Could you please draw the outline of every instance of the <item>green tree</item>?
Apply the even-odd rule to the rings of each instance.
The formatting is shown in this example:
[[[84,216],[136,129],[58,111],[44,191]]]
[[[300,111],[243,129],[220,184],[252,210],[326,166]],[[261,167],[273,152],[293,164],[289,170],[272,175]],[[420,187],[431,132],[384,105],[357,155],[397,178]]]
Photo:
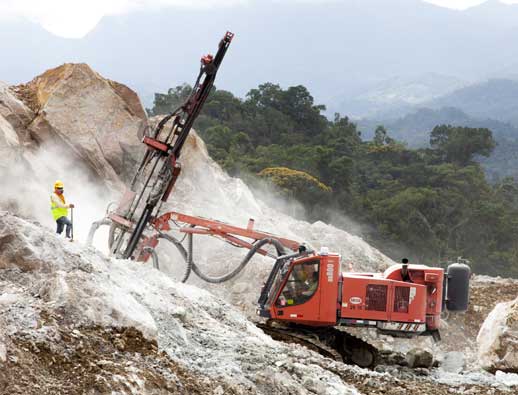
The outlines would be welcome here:
[[[187,84],[183,84],[175,87],[176,88],[170,88],[166,94],[155,93],[154,98],[154,105],[152,109],[147,110],[148,114],[152,116],[157,115],[161,115],[169,113],[184,103],[187,98],[190,94],[192,90],[191,86]]]
[[[332,191],[330,187],[322,183],[316,178],[308,173],[283,167],[276,167],[274,168],[267,168],[261,171],[258,176],[270,182],[276,186],[283,196],[296,200],[311,207],[317,204],[326,204]]]
[[[438,125],[432,131],[430,137],[430,146],[437,151],[442,158],[446,161],[465,165],[472,161],[475,155],[489,156],[496,145],[490,130],[485,128],[477,128],[459,127],[447,125]]]

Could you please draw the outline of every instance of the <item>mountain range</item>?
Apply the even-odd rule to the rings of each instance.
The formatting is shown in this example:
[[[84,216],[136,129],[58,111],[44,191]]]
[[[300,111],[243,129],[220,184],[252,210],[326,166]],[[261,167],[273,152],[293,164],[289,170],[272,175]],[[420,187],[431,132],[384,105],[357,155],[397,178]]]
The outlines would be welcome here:
[[[86,62],[107,77],[126,83],[137,90],[148,105],[153,93],[193,79],[200,55],[215,51],[218,40],[227,29],[237,34],[218,78],[218,86],[240,95],[266,81],[278,83],[284,86],[301,84],[307,86],[319,102],[346,103],[335,108],[345,114],[349,99],[366,94],[379,84],[386,86],[388,80],[408,82],[423,75],[441,76],[442,83],[451,79],[454,88],[490,77],[508,76],[518,62],[518,6],[505,4],[492,0],[464,11],[451,10],[417,0],[350,0],[319,2],[281,2],[273,0],[242,2],[235,6],[198,10],[173,7],[106,17],[83,39],[67,39],[54,36],[39,26],[25,20],[3,21],[0,27],[0,79],[10,83],[26,82],[34,75],[65,62]],[[445,93],[430,84],[422,80],[426,100],[451,91],[448,83]],[[419,90],[412,98],[421,99]]]

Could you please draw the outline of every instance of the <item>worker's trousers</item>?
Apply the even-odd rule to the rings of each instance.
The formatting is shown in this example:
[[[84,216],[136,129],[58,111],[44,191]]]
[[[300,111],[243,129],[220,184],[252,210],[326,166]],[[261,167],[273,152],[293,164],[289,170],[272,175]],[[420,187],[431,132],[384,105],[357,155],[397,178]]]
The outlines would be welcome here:
[[[58,218],[56,221],[57,226],[56,233],[61,234],[63,231],[65,224],[66,226],[66,236],[67,238],[71,238],[72,226],[72,224],[70,220],[65,216]]]

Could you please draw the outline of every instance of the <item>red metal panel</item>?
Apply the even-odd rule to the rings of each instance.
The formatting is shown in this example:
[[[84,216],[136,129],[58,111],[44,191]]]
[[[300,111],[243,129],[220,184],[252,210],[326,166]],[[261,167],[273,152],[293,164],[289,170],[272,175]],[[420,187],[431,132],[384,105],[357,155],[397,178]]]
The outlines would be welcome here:
[[[280,307],[276,306],[272,308],[273,318],[307,325],[322,326],[337,325],[338,293],[339,270],[340,264],[339,255],[324,255],[326,256],[310,257],[297,261],[298,264],[311,261],[320,260],[319,265],[319,281],[318,288],[314,295],[305,303],[298,305]]]
[[[422,265],[408,265],[409,280],[406,284],[416,286],[417,299],[415,303],[423,308],[423,302],[426,314],[426,318],[428,325],[428,329],[434,329],[438,328],[442,306],[442,296],[443,290],[444,270],[440,268],[434,268]],[[385,278],[397,281],[402,281],[401,270],[402,265],[395,265],[386,270],[384,274]],[[407,319],[417,319],[421,320],[422,316],[421,312],[410,308]],[[425,289],[424,294],[421,295],[423,289]]]
[[[132,228],[133,224],[132,222],[121,216],[113,213],[110,213],[108,216],[112,221],[118,224],[120,224],[130,229]]]
[[[407,282],[392,281],[392,285],[393,303],[390,305],[392,310],[390,314],[390,319],[393,321],[415,323],[421,323],[425,322],[426,316],[426,286]],[[405,295],[408,294],[408,303],[405,307],[400,298],[399,302],[397,297],[401,298],[401,295]],[[399,307],[399,311],[395,307]]]
[[[336,325],[337,321],[338,283],[340,279],[339,276],[339,268],[340,266],[339,255],[331,255],[321,257],[319,287],[321,291],[320,313],[320,317],[319,321],[324,324]]]
[[[342,300],[340,313],[342,318],[346,318],[366,320],[388,320],[389,316],[387,310],[387,305],[389,305],[390,281],[381,278],[377,278],[347,273],[343,273]],[[374,301],[370,300],[374,295],[372,290],[378,289],[378,298],[381,294],[379,292],[383,286],[387,287],[387,297],[384,310],[377,300],[377,310],[372,309]],[[367,305],[367,290],[369,285],[373,286],[369,298],[369,305]],[[370,310],[366,310],[368,306]]]
[[[281,307],[276,305],[271,308],[272,318],[281,321],[295,322],[301,324],[317,326],[320,325],[329,325],[329,323],[321,322],[320,317],[320,306],[322,298],[321,296],[322,288],[321,277],[319,277],[319,287],[311,297],[311,298],[304,303],[291,306],[285,306]],[[298,260],[295,264],[301,264],[305,262],[317,260],[322,257],[310,257]],[[293,268],[286,277],[285,281],[281,290],[286,286],[286,281],[289,277]],[[319,274],[322,275],[322,260],[320,260]],[[332,324],[336,323],[336,317]]]
[[[159,150],[165,153],[167,153],[169,146],[166,144],[150,137],[146,136],[143,139],[143,143],[144,143],[149,147]]]

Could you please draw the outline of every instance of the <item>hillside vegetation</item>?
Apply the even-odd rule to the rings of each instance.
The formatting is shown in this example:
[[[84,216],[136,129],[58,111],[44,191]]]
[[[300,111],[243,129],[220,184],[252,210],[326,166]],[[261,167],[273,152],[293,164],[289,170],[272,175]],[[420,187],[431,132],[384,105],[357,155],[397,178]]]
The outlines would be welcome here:
[[[321,219],[332,223],[338,220],[337,212],[364,225],[363,235],[395,259],[407,254],[414,262],[431,264],[444,263],[459,256],[469,259],[476,272],[518,277],[518,185],[513,179],[505,179],[495,184],[489,184],[480,165],[473,158],[490,155],[496,144],[490,129],[443,125],[435,126],[429,136],[430,148],[412,149],[390,137],[384,127],[377,127],[373,140],[363,140],[355,124],[338,113],[331,122],[323,114],[325,106],[315,104],[310,92],[302,85],[282,89],[271,82],[250,90],[243,101],[224,89],[213,91],[196,126],[208,146],[211,156],[230,173],[253,181],[260,178],[278,186],[277,193],[299,201],[305,206],[309,219]],[[191,87],[185,85],[168,90],[168,94],[156,94],[153,108],[147,111],[152,115],[166,113],[183,101]]]
[[[414,112],[393,120],[376,120],[368,119],[359,121],[358,126],[363,136],[372,137],[377,126],[383,124],[393,138],[403,141],[413,148],[429,147],[429,133],[436,125],[443,124],[458,126],[468,126],[474,128],[487,128],[491,130],[497,145],[489,157],[477,157],[476,160],[481,163],[490,182],[494,182],[506,177],[518,177],[518,128],[509,122],[504,122],[489,118],[482,119],[470,116],[457,108],[451,107],[444,107],[437,110],[426,108],[421,108]]]

